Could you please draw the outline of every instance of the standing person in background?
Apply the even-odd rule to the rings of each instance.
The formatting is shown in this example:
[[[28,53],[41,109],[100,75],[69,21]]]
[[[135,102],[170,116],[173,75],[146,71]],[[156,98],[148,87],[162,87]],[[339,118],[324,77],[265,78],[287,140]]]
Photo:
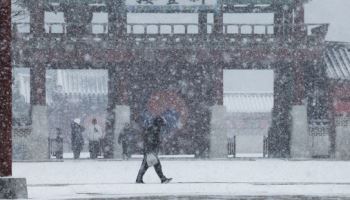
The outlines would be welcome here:
[[[100,138],[101,140],[103,135],[102,130],[102,128],[97,124],[97,120],[94,118],[92,120],[92,124],[88,127],[87,131],[87,135],[89,142],[89,146],[90,158],[95,159],[96,159],[99,153],[100,149]]]
[[[74,155],[74,159],[78,159],[80,157],[80,153],[83,148],[84,143],[84,139],[82,133],[85,129],[80,124],[80,120],[79,118],[75,118],[71,125],[71,131],[72,139],[71,137],[72,150]]]
[[[63,159],[63,137],[62,132],[60,128],[56,128],[56,135],[55,142],[56,144],[55,155],[57,159]]]
[[[129,146],[133,132],[132,133],[132,129],[129,123],[125,123],[125,125],[123,129],[120,133],[118,139],[118,144],[121,145],[122,145],[122,154],[123,160],[126,160],[130,158],[131,156],[129,150]]]

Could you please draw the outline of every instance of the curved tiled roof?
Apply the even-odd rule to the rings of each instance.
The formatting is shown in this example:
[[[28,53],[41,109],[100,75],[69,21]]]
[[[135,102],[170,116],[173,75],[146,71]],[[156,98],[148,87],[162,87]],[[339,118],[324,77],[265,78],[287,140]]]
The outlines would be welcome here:
[[[341,80],[350,80],[350,44],[348,43],[344,43],[328,42],[326,52],[324,58],[327,68],[327,76],[332,79]]]
[[[57,75],[57,85],[61,86],[61,93],[68,95],[107,95],[108,91],[108,84],[107,86],[108,75],[106,70],[58,70]]]
[[[224,105],[225,105],[228,112],[236,112],[245,113],[260,112],[262,113],[267,112],[271,112],[273,105],[274,100],[273,92],[225,92],[224,95]]]

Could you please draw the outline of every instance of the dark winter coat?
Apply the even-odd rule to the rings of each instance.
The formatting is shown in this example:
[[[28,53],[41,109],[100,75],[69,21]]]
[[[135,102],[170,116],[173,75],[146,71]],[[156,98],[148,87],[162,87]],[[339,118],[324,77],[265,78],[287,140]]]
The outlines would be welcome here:
[[[130,143],[131,140],[133,135],[133,131],[131,127],[127,128],[126,127],[124,128],[123,129],[119,135],[118,140],[118,142],[119,144],[124,143]]]
[[[153,153],[158,154],[161,142],[160,135],[161,128],[157,126],[153,125],[152,125],[144,131],[143,136],[143,143],[144,149],[143,149],[145,154],[149,153]]]
[[[83,147],[84,143],[84,139],[82,133],[83,133],[85,129],[80,125],[74,122],[71,125],[71,132],[72,136],[71,140],[72,144],[72,150],[75,151],[81,151]]]

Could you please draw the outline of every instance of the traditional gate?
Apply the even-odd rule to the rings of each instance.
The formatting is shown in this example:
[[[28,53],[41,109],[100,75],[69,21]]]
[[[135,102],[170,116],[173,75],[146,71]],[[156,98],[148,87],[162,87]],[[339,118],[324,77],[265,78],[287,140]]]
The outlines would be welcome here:
[[[161,110],[154,110],[150,113],[178,113],[182,126],[175,131],[176,138],[185,141],[181,147],[177,147],[179,152],[195,154],[204,157],[208,155],[210,125],[210,106],[223,104],[223,69],[273,69],[275,73],[274,105],[271,130],[269,132],[269,157],[288,157],[290,153],[291,118],[289,113],[293,105],[307,104],[302,100],[314,98],[307,96],[314,87],[323,77],[323,68],[322,58],[324,50],[324,38],[327,31],[328,24],[304,24],[303,0],[287,0],[283,1],[265,0],[218,0],[210,5],[205,1],[186,4],[148,5],[127,5],[124,0],[97,0],[81,1],[49,0],[30,0],[28,6],[30,13],[30,23],[13,24],[14,35],[13,46],[13,65],[29,67],[31,71],[31,102],[34,112],[40,114],[45,111],[45,73],[47,69],[108,69],[108,100],[106,134],[108,142],[104,157],[109,158],[113,157],[115,138],[115,108],[125,104],[131,108],[131,120],[140,121],[147,110],[152,109],[152,96],[156,95],[177,100],[168,104],[164,103]],[[197,13],[199,23],[191,24],[131,24],[127,22],[127,13]],[[274,13],[274,24],[236,24],[224,23],[223,18],[226,13]],[[65,23],[46,23],[44,17],[45,12],[64,12]],[[93,11],[108,14],[108,22],[96,24],[91,22]],[[20,26],[29,26],[29,32],[20,31]],[[212,14],[214,23],[209,23],[208,14]],[[42,133],[46,130],[36,130]],[[96,32],[96,28],[103,31]],[[318,85],[321,90],[323,85]]]

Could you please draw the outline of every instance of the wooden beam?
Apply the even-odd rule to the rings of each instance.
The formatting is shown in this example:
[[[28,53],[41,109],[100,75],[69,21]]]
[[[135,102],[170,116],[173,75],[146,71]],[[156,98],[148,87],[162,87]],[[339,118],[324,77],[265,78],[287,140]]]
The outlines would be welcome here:
[[[107,107],[106,128],[106,138],[104,146],[104,158],[113,158],[114,156],[114,145],[115,137],[114,133],[115,127],[115,109],[117,98],[117,74],[116,65],[112,64],[109,63],[108,74],[108,98]]]
[[[126,9],[128,13],[197,13],[202,12],[213,13],[217,11],[219,5],[186,5],[173,4],[169,5],[126,5]],[[275,11],[275,8],[273,4],[241,4],[243,5],[235,4],[224,4],[222,11],[226,13],[271,13]],[[108,12],[109,7],[104,4],[90,4],[89,6],[93,12]],[[44,8],[49,12],[53,10],[57,12],[62,12],[64,11],[63,7],[59,4],[54,4]]]

